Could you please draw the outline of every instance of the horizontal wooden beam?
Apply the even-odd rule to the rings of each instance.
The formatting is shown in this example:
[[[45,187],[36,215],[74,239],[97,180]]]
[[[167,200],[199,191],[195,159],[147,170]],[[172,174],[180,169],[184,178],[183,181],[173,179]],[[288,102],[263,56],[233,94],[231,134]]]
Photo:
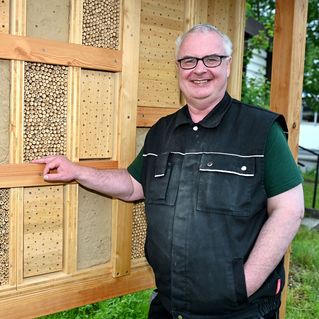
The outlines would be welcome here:
[[[175,108],[171,108],[153,107],[145,107],[139,106],[137,109],[137,127],[150,127],[154,125],[161,117],[171,114],[177,111],[179,109]]]
[[[1,318],[20,319],[24,319],[33,318],[84,305],[89,303],[93,303],[125,294],[147,289],[155,286],[152,270],[149,266],[133,269],[130,275],[117,278],[113,278],[110,273],[101,275],[92,276],[85,278],[81,278],[81,275],[52,280],[44,284],[40,282],[29,285],[19,286],[17,294],[13,291],[5,295],[0,292],[0,300]],[[38,290],[33,289],[35,284]]]
[[[0,188],[23,187],[40,186],[57,185],[66,184],[64,183],[54,182],[50,183],[43,180],[43,172],[44,164],[0,164]],[[118,161],[113,161],[100,160],[96,161],[82,161],[77,164],[84,166],[91,167],[99,169],[114,169],[118,168]]]
[[[50,64],[55,64],[69,66],[80,67],[84,68],[117,72],[121,71],[122,67],[122,52],[118,50],[99,48],[77,44],[67,43],[60,41],[48,40],[37,38],[10,35],[6,34],[0,34],[0,58],[2,59],[19,60],[31,62],[36,62]]]

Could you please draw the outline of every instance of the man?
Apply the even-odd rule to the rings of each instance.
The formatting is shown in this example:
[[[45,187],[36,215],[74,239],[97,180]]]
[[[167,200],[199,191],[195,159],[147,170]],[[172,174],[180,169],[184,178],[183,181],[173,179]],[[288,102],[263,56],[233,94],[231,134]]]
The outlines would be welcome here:
[[[149,318],[228,319],[278,318],[281,291],[284,285],[283,255],[298,230],[303,214],[303,204],[302,179],[290,152],[283,132],[286,128],[283,117],[265,110],[243,104],[231,98],[226,91],[227,81],[230,71],[232,44],[227,36],[211,25],[196,25],[177,40],[177,64],[180,87],[188,104],[174,114],[161,119],[150,129],[141,152],[127,170],[99,170],[79,166],[60,156],[50,156],[33,162],[45,163],[44,178],[49,181],[61,180],[68,181],[74,180],[91,189],[128,201],[145,198],[147,224],[146,256],[155,273],[157,288],[150,307]],[[57,169],[57,174],[48,174],[51,169]]]

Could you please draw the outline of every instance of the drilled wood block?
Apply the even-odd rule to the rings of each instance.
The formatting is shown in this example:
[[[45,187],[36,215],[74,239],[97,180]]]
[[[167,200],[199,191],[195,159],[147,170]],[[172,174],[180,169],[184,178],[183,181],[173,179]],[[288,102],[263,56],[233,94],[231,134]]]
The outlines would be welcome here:
[[[24,277],[29,277],[37,275],[55,272],[62,270],[63,254],[63,186],[51,186],[53,187],[24,188]]]
[[[10,1],[11,0],[1,0],[0,3],[0,33],[9,33],[9,14],[10,7],[9,9]]]
[[[138,106],[167,107],[179,107],[180,103],[180,96],[175,67],[175,41],[178,35],[182,34],[184,27],[184,1],[162,1],[160,2],[150,0],[146,1],[142,1],[141,18],[140,45],[138,100]]]
[[[80,109],[80,159],[105,158],[111,158],[113,154],[113,136],[114,108],[115,101],[114,90],[114,73],[111,73],[99,71],[82,70],[82,75]]]

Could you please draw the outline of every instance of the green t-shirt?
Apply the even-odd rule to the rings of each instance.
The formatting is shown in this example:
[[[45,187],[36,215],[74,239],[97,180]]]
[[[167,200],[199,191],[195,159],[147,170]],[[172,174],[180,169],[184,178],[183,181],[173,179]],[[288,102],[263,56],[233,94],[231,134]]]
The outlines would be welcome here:
[[[265,152],[265,165],[264,184],[268,198],[277,195],[290,189],[302,183],[303,179],[289,148],[285,135],[279,124],[275,122],[272,127],[267,138]],[[138,181],[141,182],[143,156],[143,147],[138,155],[128,168],[128,172]]]

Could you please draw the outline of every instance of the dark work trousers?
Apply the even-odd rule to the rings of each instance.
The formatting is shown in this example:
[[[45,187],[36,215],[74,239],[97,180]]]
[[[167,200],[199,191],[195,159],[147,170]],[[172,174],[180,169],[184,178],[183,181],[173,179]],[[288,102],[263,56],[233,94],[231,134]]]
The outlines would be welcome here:
[[[148,319],[173,319],[173,316],[165,309],[160,301],[156,292],[154,292],[152,296],[148,317]],[[251,318],[252,317],[246,319],[279,319],[279,311],[278,311],[267,314],[261,317]]]

